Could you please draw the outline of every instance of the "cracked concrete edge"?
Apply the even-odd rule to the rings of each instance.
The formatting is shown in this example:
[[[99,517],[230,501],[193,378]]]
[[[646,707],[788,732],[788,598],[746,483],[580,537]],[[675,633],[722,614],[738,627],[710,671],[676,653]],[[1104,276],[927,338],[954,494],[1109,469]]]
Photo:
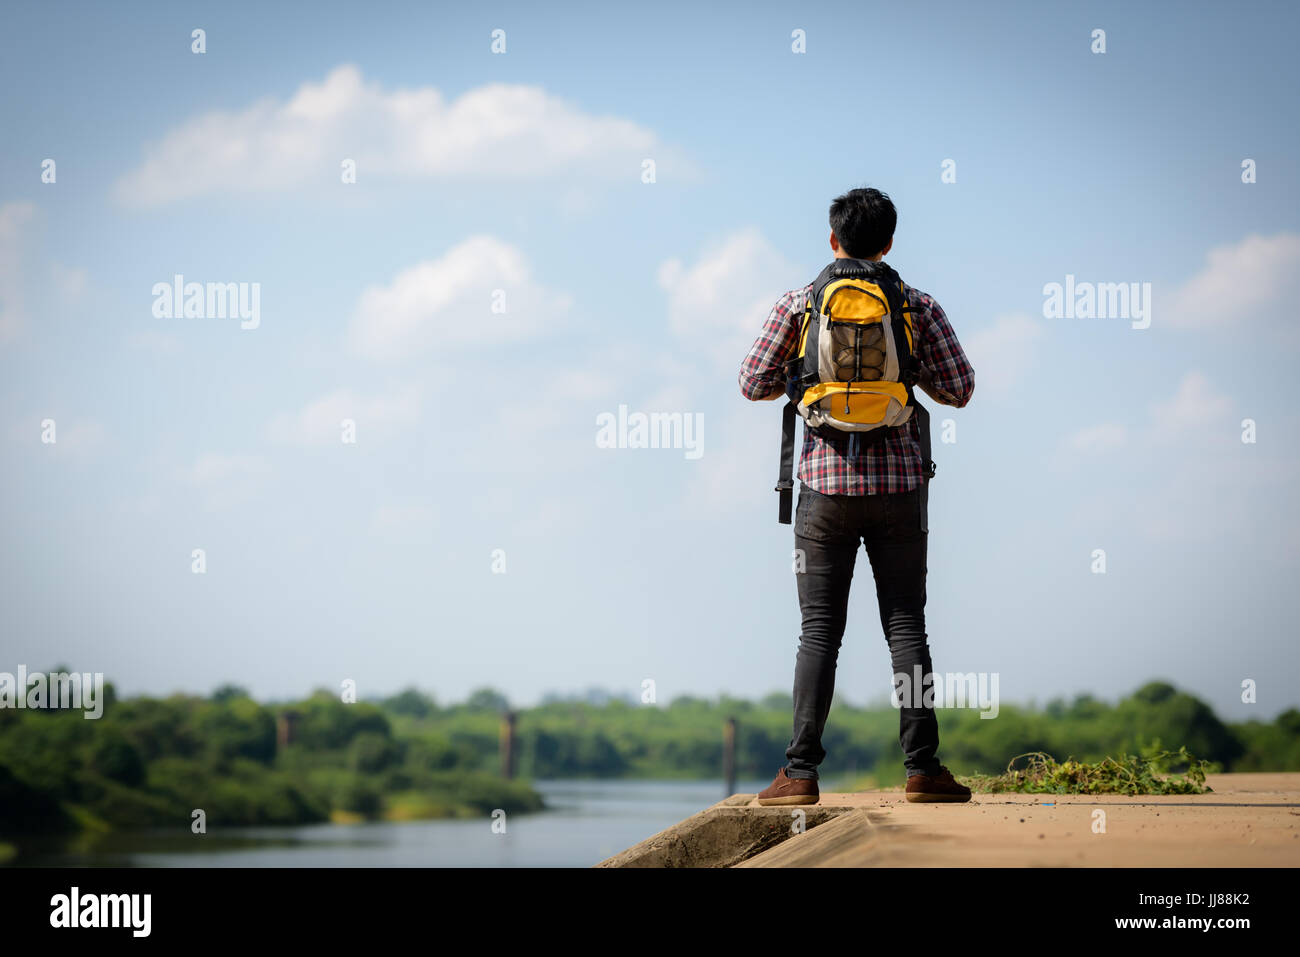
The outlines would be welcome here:
[[[721,807],[740,806],[750,805],[757,798],[757,794],[734,794],[713,805],[708,809]]]
[[[817,828],[847,812],[844,808],[815,806],[789,807],[760,807],[751,803],[755,795],[734,795],[595,865],[601,868],[650,867],[730,867]],[[801,834],[796,834],[790,824],[796,811],[803,812],[802,825],[807,829]]]
[[[870,853],[879,840],[878,828],[874,826],[869,811],[863,807],[843,811],[831,820],[739,862],[732,866],[740,868],[789,867],[842,867],[862,866],[862,858]]]

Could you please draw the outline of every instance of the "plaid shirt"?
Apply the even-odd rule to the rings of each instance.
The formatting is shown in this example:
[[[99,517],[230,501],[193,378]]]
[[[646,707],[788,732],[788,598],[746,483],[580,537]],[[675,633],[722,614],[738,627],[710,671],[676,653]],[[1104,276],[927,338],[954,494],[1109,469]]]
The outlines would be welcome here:
[[[806,427],[798,476],[801,482],[822,493],[855,495],[902,492],[918,487],[922,480],[921,455],[917,422],[913,419],[901,428],[887,430],[883,443],[860,445],[853,433],[834,434],[824,437]],[[956,407],[966,406],[973,391],[975,374],[942,309],[931,297],[903,284],[908,302],[923,309],[913,314],[916,329],[915,352],[922,365],[932,373],[932,388]],[[784,363],[795,351],[805,298],[812,284],[786,293],[775,304],[760,334],[743,363],[739,377],[741,392],[747,399],[760,400],[785,393]]]

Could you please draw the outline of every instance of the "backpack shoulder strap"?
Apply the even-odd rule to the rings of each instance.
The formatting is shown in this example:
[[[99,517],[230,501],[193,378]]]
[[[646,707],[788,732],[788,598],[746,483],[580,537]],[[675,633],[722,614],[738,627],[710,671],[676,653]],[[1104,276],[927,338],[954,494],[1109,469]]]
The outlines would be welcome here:
[[[802,396],[802,384],[807,363],[806,351],[811,315],[811,292],[805,294],[803,308],[796,326],[796,334],[793,348],[783,367],[786,394],[792,400],[796,401]]]
[[[906,304],[906,296],[903,282],[894,274],[893,281],[881,286],[886,292],[891,313],[892,329],[896,347],[900,357],[899,379],[908,389],[909,403],[913,403],[912,388],[919,376],[919,364],[913,347],[908,345],[906,313],[915,311]],[[915,330],[912,341],[914,346]]]

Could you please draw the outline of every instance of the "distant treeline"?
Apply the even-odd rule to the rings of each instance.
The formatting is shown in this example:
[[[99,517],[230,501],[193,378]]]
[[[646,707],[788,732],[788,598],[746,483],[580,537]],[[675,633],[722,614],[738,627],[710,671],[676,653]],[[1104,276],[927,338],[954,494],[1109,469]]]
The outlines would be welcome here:
[[[1123,753],[1140,754],[1185,746],[1192,754],[1228,771],[1300,770],[1300,711],[1290,709],[1271,722],[1223,723],[1206,703],[1164,682],[1150,682],[1114,705],[1086,695],[1033,708],[1003,704],[995,719],[981,719],[974,709],[945,709],[940,712],[941,758],[957,774],[1002,772],[1012,756],[1041,750],[1055,757],[1093,761]],[[534,778],[607,777],[718,777],[722,764],[722,725],[729,716],[737,720],[737,771],[741,777],[768,778],[782,765],[791,733],[791,700],[789,694],[772,694],[760,700],[679,698],[664,706],[643,705],[607,694],[588,693],[585,700],[553,700],[518,713],[519,771]],[[898,739],[898,712],[889,706],[859,708],[836,702],[823,739],[829,755],[822,774],[858,778],[868,774],[883,786],[902,782],[904,773]],[[383,701],[401,733],[433,734],[472,753],[496,755],[499,713],[508,703],[492,690],[477,691],[466,704],[445,708],[413,689]]]
[[[293,824],[319,821],[486,815],[498,807],[510,813],[539,809],[542,801],[526,783],[500,778],[500,735],[506,698],[488,688],[447,707],[413,689],[383,700],[344,704],[335,693],[320,691],[302,701],[259,705],[240,688],[224,687],[207,698],[183,696],[118,700],[110,683],[103,718],[85,721],[80,711],[0,709],[0,835],[76,829],[189,827],[193,810],[202,809],[209,825]],[[516,768],[523,779],[598,777],[717,778],[722,768],[722,728],[727,717],[737,720],[737,770],[741,777],[767,778],[782,764],[790,733],[790,698],[776,693],[758,701],[683,697],[658,707],[604,695],[584,700],[554,700],[516,713]],[[983,721],[974,709],[941,712],[941,757],[957,773],[999,773],[1016,754],[1037,751],[1084,760],[1184,746],[1193,754],[1231,771],[1300,770],[1300,711],[1291,709],[1269,723],[1224,724],[1204,702],[1165,683],[1150,683],[1113,705],[1085,696],[1036,708],[1003,705],[996,719]],[[889,707],[857,708],[840,703],[833,709],[826,734],[826,776],[870,777],[883,786],[902,781],[896,711]]]
[[[503,780],[489,770],[491,757],[453,744],[436,732],[395,733],[394,715],[375,703],[343,703],[335,693],[319,692],[301,702],[270,706],[257,703],[239,688],[221,688],[208,699],[186,696],[118,700],[110,683],[103,717],[88,721],[78,709],[0,709],[0,836],[76,830],[93,831],[128,828],[190,828],[194,810],[202,810],[207,825],[266,825],[378,819],[487,816],[498,807],[510,813],[541,809],[542,799],[524,782]]]

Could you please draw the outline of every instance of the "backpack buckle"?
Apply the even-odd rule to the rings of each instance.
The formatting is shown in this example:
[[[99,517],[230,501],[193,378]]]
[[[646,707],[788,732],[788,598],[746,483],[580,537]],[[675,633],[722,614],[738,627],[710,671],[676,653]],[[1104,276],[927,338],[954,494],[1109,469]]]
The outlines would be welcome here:
[[[794,486],[793,480],[779,480],[773,491],[781,492],[793,490]]]

